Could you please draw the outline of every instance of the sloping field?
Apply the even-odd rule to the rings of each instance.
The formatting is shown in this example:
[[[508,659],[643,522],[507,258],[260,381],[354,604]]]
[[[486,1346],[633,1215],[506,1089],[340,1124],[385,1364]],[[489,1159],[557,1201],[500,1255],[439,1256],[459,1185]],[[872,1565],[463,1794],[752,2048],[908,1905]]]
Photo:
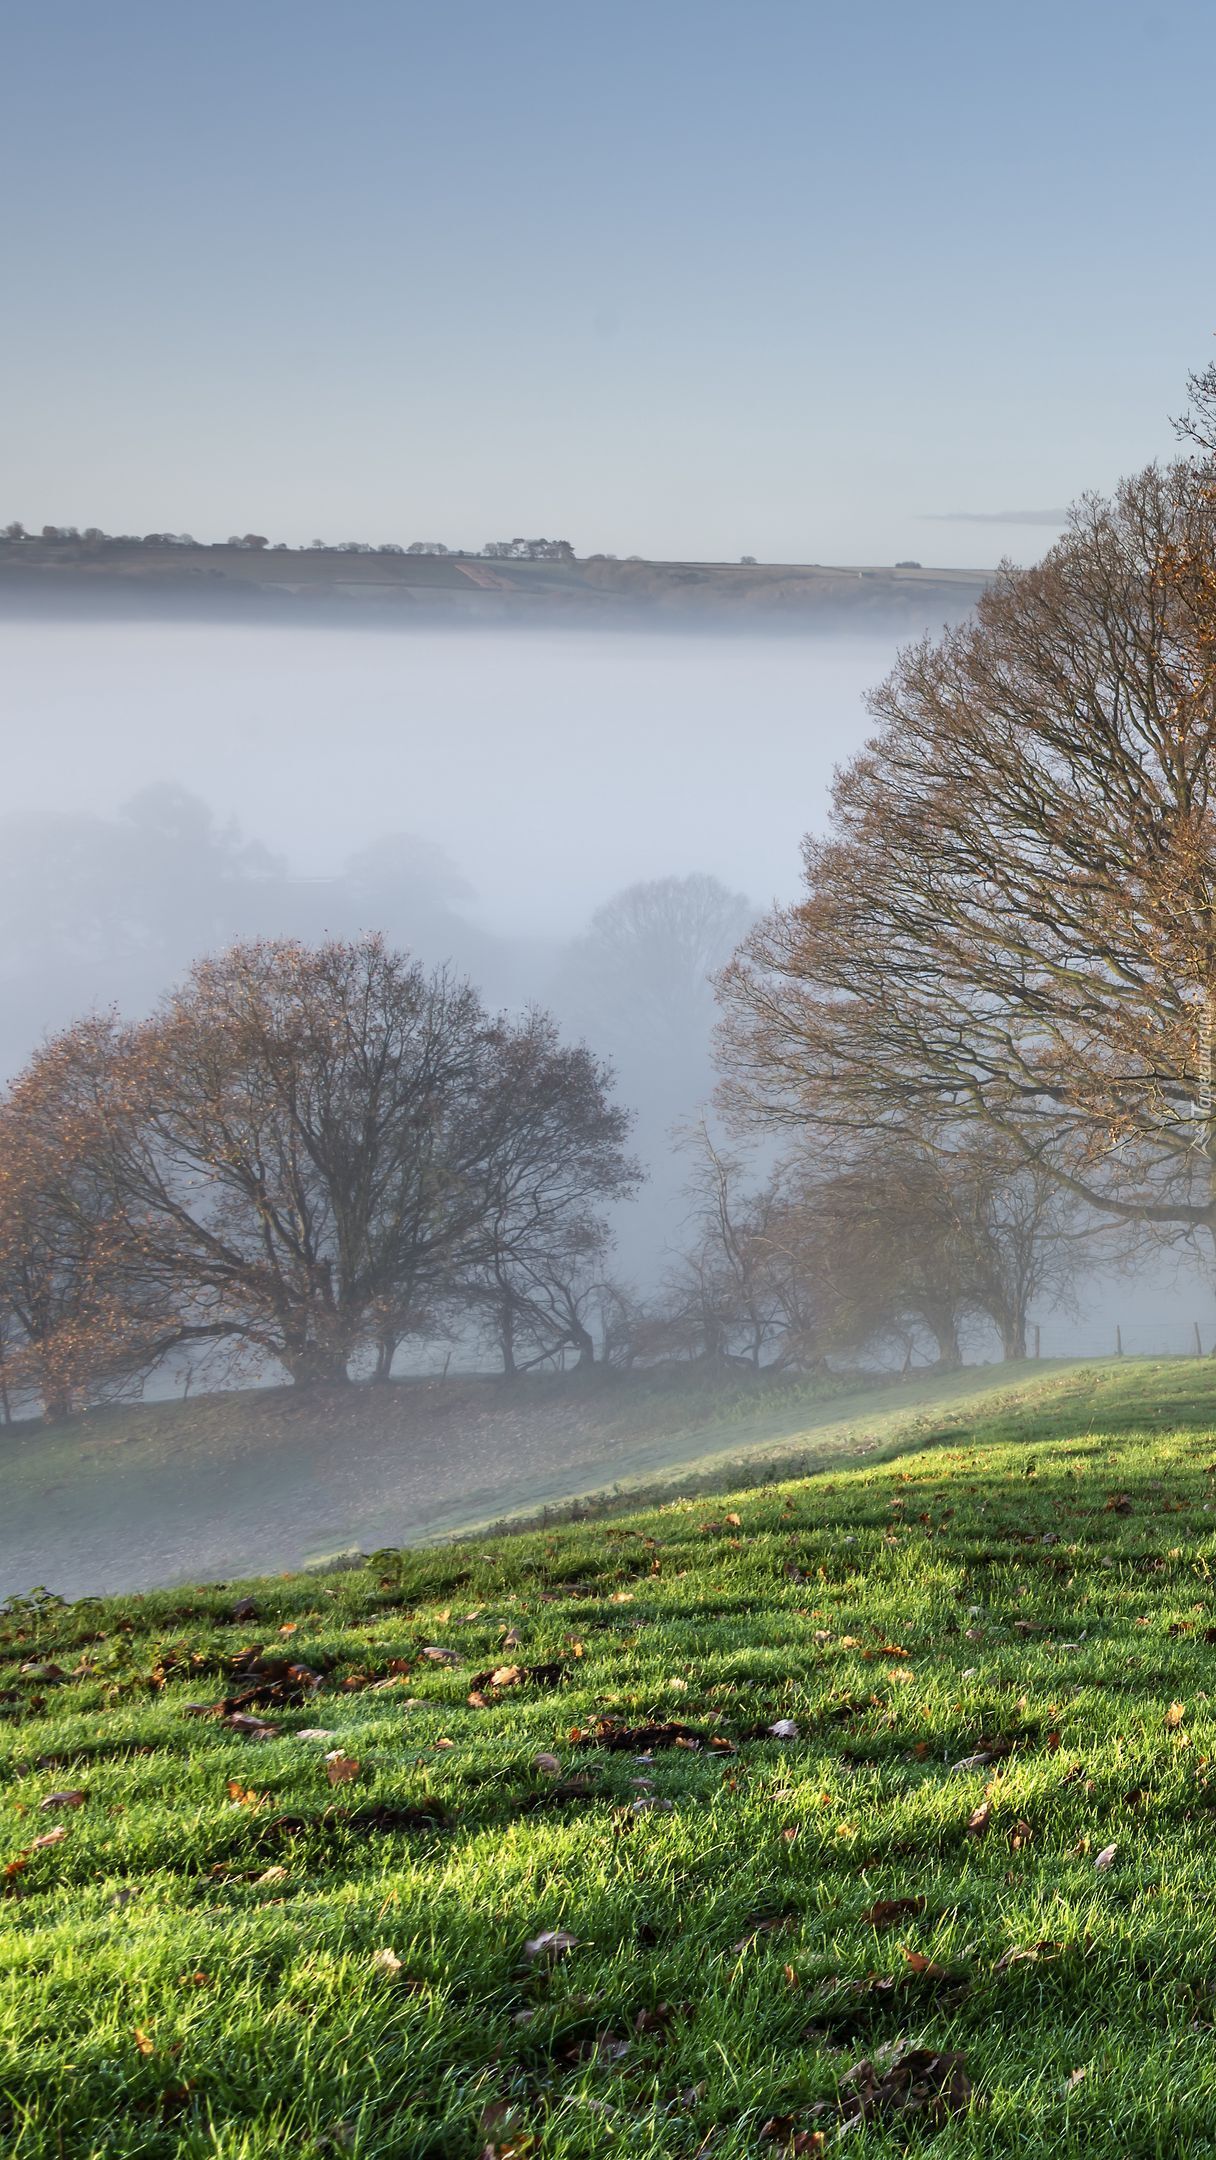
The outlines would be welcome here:
[[[642,1491],[676,1477],[688,1489],[803,1469],[910,1445],[971,1416],[979,1403],[1069,1402],[1070,1370],[1043,1365],[985,1370],[869,1387],[701,1383],[685,1374],[536,1379],[508,1384],[484,1380],[417,1381],[314,1397],[285,1390],[261,1390],[103,1411],[50,1430],[29,1424],[0,1435],[0,1595],[41,1583],[73,1596],[310,1564],[339,1552],[423,1541],[610,1491]],[[1123,1388],[1131,1372],[1152,1392],[1154,1367],[1113,1367],[1111,1379]],[[1180,1361],[1176,1371],[1193,1387],[1196,1367]]]
[[[0,2143],[7,2160],[356,2155],[362,2160],[645,2160],[828,2153],[1109,2159],[1206,2153],[1216,2139],[1216,1544],[1211,1375],[1199,1364],[1062,1375],[967,1406],[967,1441],[716,1500],[393,1557],[360,1571],[80,1605],[12,1608],[0,1625]]]

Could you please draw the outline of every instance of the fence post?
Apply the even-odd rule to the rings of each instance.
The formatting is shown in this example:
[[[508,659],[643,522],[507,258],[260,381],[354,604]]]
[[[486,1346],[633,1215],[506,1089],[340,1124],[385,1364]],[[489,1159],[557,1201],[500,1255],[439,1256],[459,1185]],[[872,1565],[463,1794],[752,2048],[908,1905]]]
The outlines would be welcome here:
[[[1117,1323],[1116,1328],[1116,1356],[1123,1356],[1123,1349],[1121,1332],[1121,1328]]]

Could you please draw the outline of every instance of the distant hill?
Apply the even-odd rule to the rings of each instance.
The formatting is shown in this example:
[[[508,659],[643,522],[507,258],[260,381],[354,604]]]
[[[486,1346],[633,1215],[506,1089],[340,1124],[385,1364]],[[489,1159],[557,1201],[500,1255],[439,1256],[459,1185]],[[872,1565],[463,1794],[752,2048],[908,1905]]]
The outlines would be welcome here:
[[[586,626],[880,628],[910,633],[967,615],[989,578],[983,571],[928,568],[617,560],[601,557],[555,561],[488,560],[484,557],[349,551],[337,548],[294,549],[117,539],[0,539],[0,611],[2,615],[298,621],[306,618],[393,623],[485,625],[563,621]]]

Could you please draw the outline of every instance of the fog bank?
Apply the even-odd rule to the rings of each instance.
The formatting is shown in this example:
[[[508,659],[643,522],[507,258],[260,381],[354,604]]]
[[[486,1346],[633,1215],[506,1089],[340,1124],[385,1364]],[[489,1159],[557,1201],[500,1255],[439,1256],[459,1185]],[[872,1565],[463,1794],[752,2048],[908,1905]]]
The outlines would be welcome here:
[[[5,813],[111,812],[149,783],[176,782],[286,856],[297,873],[323,877],[381,833],[403,830],[442,846],[469,880],[469,905],[500,932],[564,936],[608,893],[639,878],[708,869],[761,902],[796,887],[800,836],[822,816],[833,765],[865,737],[862,695],[892,664],[896,640],[652,637],[604,634],[493,637],[251,628],[18,623],[5,626],[7,747]]]

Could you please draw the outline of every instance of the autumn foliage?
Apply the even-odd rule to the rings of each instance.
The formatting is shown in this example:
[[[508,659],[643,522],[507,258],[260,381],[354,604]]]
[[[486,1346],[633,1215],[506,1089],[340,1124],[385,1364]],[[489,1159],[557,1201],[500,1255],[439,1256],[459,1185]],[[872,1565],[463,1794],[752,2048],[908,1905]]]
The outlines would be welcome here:
[[[275,1359],[298,1384],[344,1381],[358,1359],[386,1373],[398,1344],[483,1288],[487,1270],[552,1268],[599,1231],[598,1204],[631,1188],[636,1173],[623,1152],[629,1118],[609,1101],[608,1074],[585,1049],[563,1046],[549,1017],[492,1018],[468,983],[431,973],[373,939],[308,947],[293,942],[247,943],[197,965],[185,986],[144,1023],[86,1020],[53,1041],[34,1060],[0,1109],[0,1279],[8,1402],[32,1395],[51,1413],[96,1395],[186,1346],[260,1369]]]

